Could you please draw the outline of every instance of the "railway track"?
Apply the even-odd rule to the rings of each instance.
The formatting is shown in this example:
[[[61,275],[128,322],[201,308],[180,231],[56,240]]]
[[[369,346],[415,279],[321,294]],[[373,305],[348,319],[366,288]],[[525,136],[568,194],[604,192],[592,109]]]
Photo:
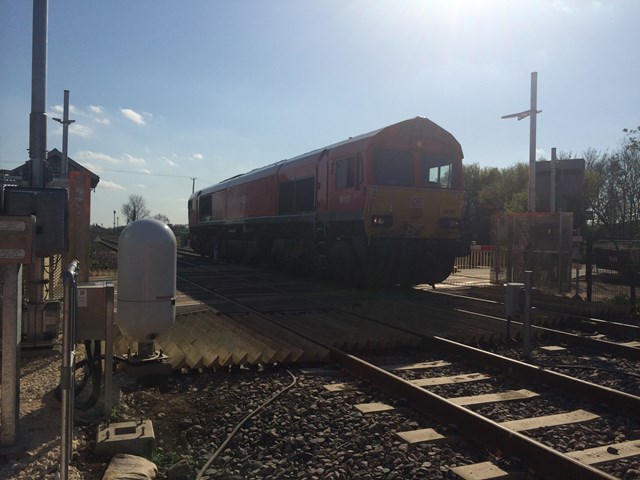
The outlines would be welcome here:
[[[372,383],[390,397],[384,402],[373,401],[353,407],[368,413],[388,411],[405,402],[425,416],[438,422],[436,428],[396,431],[397,436],[407,443],[455,441],[454,437],[461,434],[495,454],[496,458],[518,457],[520,474],[527,471],[543,478],[599,478],[617,478],[592,466],[640,454],[640,439],[602,445],[565,452],[524,432],[544,430],[549,438],[549,429],[583,422],[600,421],[603,417],[592,412],[603,410],[601,406],[604,402],[611,408],[604,416],[622,412],[637,421],[640,398],[594,385],[485,352],[477,349],[441,339],[430,339],[429,344],[429,360],[393,366],[376,365],[357,357],[340,352],[332,352],[332,358],[356,376]],[[493,470],[495,476],[507,474],[496,461],[490,464],[486,462],[470,465],[460,470],[471,478],[486,478],[479,473]],[[544,404],[530,410],[557,412],[552,415],[527,417],[527,403],[543,398],[544,393]],[[348,383],[330,384],[325,388],[338,392],[358,387],[359,381]],[[562,396],[571,396],[575,399],[568,404],[583,407],[568,411],[557,408]],[[483,388],[468,389],[471,383],[483,383]],[[505,411],[504,405],[515,404],[515,408]],[[492,415],[503,420],[491,419]]]
[[[461,434],[495,453],[496,461],[467,467],[476,476],[481,469],[499,470],[506,464],[497,457],[520,458],[519,470],[533,472],[543,478],[617,478],[593,465],[639,455],[640,440],[617,441],[613,438],[587,448],[570,450],[562,446],[554,447],[521,432],[536,431],[623,416],[629,425],[638,425],[640,399],[636,396],[474,348],[436,335],[437,330],[447,331],[450,337],[478,343],[503,339],[504,320],[486,312],[499,308],[487,301],[484,313],[461,309],[460,299],[412,292],[360,292],[337,290],[326,285],[317,285],[264,271],[231,265],[210,265],[181,258],[178,273],[178,289],[194,301],[185,303],[174,330],[158,341],[172,360],[174,368],[203,369],[241,365],[337,363],[347,372],[374,385],[392,403],[373,407],[387,409],[394,403],[408,404],[420,414],[437,423],[430,431],[397,431],[398,437],[409,444],[431,438],[437,441],[450,441],[451,432]],[[368,351],[392,350],[397,348],[430,352],[429,362],[391,368],[357,357]],[[521,416],[527,402],[549,396],[550,392],[584,408],[575,408],[534,419]],[[493,419],[491,414],[480,414],[474,407],[501,404],[521,405],[508,420]],[[452,390],[479,383],[496,389],[477,395],[465,395]],[[535,336],[547,335],[550,329],[536,325]],[[554,323],[553,315],[542,315],[540,323]],[[443,368],[455,370],[447,375],[436,375],[436,371]],[[333,389],[340,390],[354,386],[334,383]],[[549,400],[549,410],[555,411],[556,400]],[[430,392],[432,388],[447,389],[438,393]],[[517,385],[513,388],[503,389],[505,383]],[[521,326],[514,324],[512,331],[516,333]]]

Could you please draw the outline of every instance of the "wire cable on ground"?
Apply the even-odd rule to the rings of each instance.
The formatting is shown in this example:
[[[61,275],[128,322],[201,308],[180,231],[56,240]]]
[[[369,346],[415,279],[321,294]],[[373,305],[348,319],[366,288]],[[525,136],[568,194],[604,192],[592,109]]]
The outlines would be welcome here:
[[[287,391],[297,384],[297,379],[288,369],[287,372],[293,379],[291,384],[277,392],[269,399],[245,416],[234,428],[230,433],[225,440],[211,456],[197,474],[196,480],[201,480],[204,473],[223,451],[231,440],[238,432],[246,422],[258,413],[262,409],[270,404]]]

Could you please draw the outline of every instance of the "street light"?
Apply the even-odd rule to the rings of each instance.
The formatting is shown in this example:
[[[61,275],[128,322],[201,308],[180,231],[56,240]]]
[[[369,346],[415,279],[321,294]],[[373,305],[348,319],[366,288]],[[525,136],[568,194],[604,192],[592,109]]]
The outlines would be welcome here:
[[[113,226],[114,236],[116,233],[116,210],[113,211],[114,218],[113,222]]]
[[[522,112],[506,115],[501,117],[502,119],[515,118],[519,121],[530,116],[530,137],[529,160],[529,183],[528,210],[531,214],[535,212],[535,174],[536,168],[535,164],[536,158],[536,120],[537,114],[542,112],[542,110],[537,110],[537,72],[531,72],[531,102],[530,109]]]

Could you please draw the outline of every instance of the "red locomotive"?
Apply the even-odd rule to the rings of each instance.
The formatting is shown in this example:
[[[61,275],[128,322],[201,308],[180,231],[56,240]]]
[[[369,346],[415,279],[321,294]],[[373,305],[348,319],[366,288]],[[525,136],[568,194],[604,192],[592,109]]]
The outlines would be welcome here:
[[[461,145],[450,133],[426,118],[417,117],[234,177],[194,193],[188,201],[188,211],[191,246],[198,253],[212,257],[251,262],[268,260],[277,266],[293,270],[330,272],[352,284],[387,285],[435,284],[447,278],[452,271],[455,257],[464,250],[460,229],[464,201]]]

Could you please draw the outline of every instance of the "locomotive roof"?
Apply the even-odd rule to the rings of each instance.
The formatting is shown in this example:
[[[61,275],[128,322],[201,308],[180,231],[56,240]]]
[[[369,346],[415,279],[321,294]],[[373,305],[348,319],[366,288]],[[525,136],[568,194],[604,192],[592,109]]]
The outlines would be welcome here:
[[[245,173],[236,175],[228,178],[218,183],[195,192],[192,196],[196,196],[202,193],[207,193],[212,190],[218,189],[222,185],[252,174],[278,168],[282,165],[291,162],[307,157],[320,155],[324,150],[331,150],[344,145],[367,140],[374,137],[382,131],[402,124],[415,123],[424,123],[430,127],[440,131],[449,136],[457,143],[454,137],[447,131],[435,123],[425,117],[417,116],[417,117],[386,126],[370,132],[351,137],[333,144],[316,149],[288,159],[284,159],[266,166],[256,168]]]

